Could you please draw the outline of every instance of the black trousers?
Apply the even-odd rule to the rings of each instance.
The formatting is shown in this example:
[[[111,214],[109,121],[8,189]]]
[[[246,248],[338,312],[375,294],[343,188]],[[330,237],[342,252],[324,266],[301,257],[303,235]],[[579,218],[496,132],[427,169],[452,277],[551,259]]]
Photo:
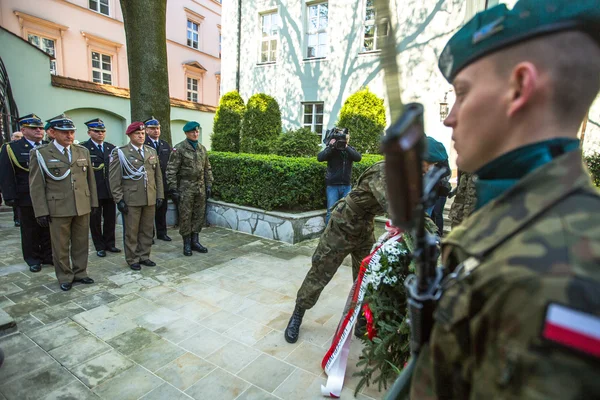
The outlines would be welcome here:
[[[168,203],[166,198],[160,208],[156,208],[155,215],[155,226],[157,236],[166,235],[167,233],[167,229],[166,216]]]
[[[34,212],[33,207],[29,206],[18,206],[21,224],[20,228],[23,257],[26,263],[30,266],[40,264],[53,264],[51,242],[49,228],[42,228],[37,222]]]
[[[20,222],[19,213],[18,207],[14,206],[16,207],[13,207],[13,222]]]
[[[99,199],[99,203],[100,211],[95,214],[93,212],[90,217],[90,229],[93,241],[96,251],[105,250],[112,247],[115,247],[115,234],[116,212],[116,206],[113,199]]]

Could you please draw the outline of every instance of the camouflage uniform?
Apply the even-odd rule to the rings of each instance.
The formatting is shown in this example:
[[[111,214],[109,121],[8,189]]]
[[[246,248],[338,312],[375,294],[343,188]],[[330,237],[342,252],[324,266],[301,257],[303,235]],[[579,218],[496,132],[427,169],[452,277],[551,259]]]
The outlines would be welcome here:
[[[451,227],[454,228],[457,226],[472,213],[476,205],[477,199],[475,185],[475,175],[470,173],[463,173],[461,175],[455,198],[449,213],[449,218],[451,222]]]
[[[445,264],[450,270],[456,270],[465,259],[474,258],[476,267],[447,285],[435,313],[435,326],[429,343],[420,354],[412,386],[411,398],[416,399],[493,399],[528,398],[535,399],[558,398],[567,399],[600,398],[600,377],[597,359],[581,357],[578,353],[544,338],[544,324],[548,304],[560,304],[600,317],[600,229],[600,197],[582,163],[581,153],[573,150],[527,175],[510,190],[475,213],[445,239],[443,251]]]
[[[204,225],[205,213],[206,192],[205,185],[211,186],[213,181],[211,168],[206,148],[199,142],[196,151],[187,139],[174,146],[166,169],[167,183],[170,191],[175,190],[181,195],[178,206],[179,220],[179,233],[184,237],[195,233],[199,233]]]
[[[322,291],[332,278],[346,256],[351,253],[353,277],[356,281],[361,261],[370,253],[375,240],[374,235],[374,217],[385,213],[387,209],[386,191],[384,169],[385,165],[383,161],[375,164],[362,174],[355,188],[343,199],[338,202],[331,214],[330,220],[320,239],[312,258],[312,266],[298,291],[296,304],[304,309],[311,309],[317,301]]]

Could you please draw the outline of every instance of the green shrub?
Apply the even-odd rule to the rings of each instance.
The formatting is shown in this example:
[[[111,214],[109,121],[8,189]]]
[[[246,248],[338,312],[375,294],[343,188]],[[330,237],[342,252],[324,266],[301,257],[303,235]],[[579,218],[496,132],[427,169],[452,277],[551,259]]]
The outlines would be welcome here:
[[[221,97],[214,121],[213,129],[213,133],[211,137],[211,148],[215,151],[240,152],[240,133],[242,120],[245,109],[244,101],[238,92],[234,90],[225,94]]]
[[[593,181],[595,185],[600,187],[600,153],[594,153],[589,155],[585,156],[585,160]]]
[[[386,124],[385,110],[383,100],[378,97],[365,88],[348,97],[343,106],[340,112],[339,119],[337,123],[337,127],[348,128],[351,139],[352,146],[362,153],[379,153],[380,139]]]
[[[291,157],[316,157],[316,156],[320,150],[320,136],[315,134],[308,128],[301,128],[296,130],[291,130],[287,132],[280,134],[274,151],[277,155]]]
[[[276,100],[272,97],[263,93],[259,93],[250,97],[247,104],[242,123],[240,147],[240,151],[244,153],[265,154],[269,154],[275,145],[279,134],[282,132],[281,115],[280,109]]]
[[[216,152],[210,151],[209,156],[214,179],[213,188],[213,198],[227,202],[269,210],[302,211],[324,209],[326,205],[325,181],[326,163],[317,162],[316,158],[300,157],[287,157],[272,155],[256,155],[252,154]],[[354,183],[365,169],[383,157],[379,156],[365,156],[361,162],[354,164],[353,177]]]

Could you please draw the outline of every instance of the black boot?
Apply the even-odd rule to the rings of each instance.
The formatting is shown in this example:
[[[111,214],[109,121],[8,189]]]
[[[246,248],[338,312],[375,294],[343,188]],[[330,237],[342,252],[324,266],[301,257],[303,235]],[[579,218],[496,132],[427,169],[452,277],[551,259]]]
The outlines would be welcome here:
[[[298,339],[300,326],[305,312],[305,309],[297,305],[296,305],[287,327],[284,334],[285,340],[289,343],[295,343]]]
[[[183,247],[183,254],[186,256],[191,256],[192,254],[192,249],[191,238],[188,234],[188,236],[184,236],[183,239],[184,246]]]
[[[193,233],[192,236],[192,243],[191,241],[192,250],[202,253],[207,253],[207,248],[203,246],[199,243],[199,233]]]

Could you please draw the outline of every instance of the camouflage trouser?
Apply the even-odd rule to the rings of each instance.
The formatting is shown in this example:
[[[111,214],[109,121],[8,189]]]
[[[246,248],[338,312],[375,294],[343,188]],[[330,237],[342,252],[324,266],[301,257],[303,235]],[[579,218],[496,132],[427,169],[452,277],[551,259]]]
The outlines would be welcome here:
[[[363,218],[355,215],[348,209],[346,204],[342,201],[332,212],[330,221],[320,239],[317,247],[312,257],[312,266],[305,278],[298,292],[296,301],[297,305],[305,309],[310,309],[315,305],[322,291],[331,280],[346,256],[352,254],[352,265],[353,279],[356,280],[362,260],[369,255],[372,247],[375,242],[373,227],[373,217]]]
[[[477,200],[476,195],[475,183],[473,179],[475,175],[467,173],[463,173],[459,182],[455,198],[449,213],[449,217],[452,229],[458,225],[472,213],[476,205]]]
[[[194,188],[194,190],[182,190],[180,193],[180,198],[178,206],[179,226],[179,233],[183,236],[187,236],[193,233],[199,233],[204,225],[205,213],[205,200],[206,202],[204,188]]]

